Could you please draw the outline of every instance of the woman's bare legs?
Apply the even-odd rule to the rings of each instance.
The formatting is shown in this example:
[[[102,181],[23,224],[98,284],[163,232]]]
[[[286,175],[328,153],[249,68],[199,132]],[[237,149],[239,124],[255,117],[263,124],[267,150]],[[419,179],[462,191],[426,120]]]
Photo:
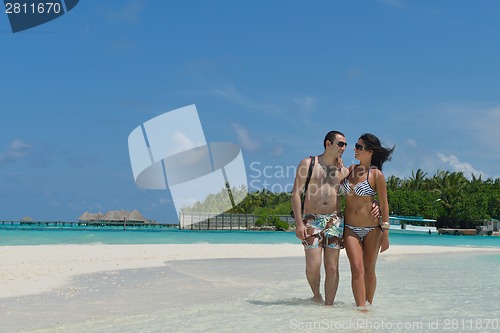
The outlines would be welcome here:
[[[366,300],[371,304],[373,304],[373,300],[376,288],[377,282],[375,269],[378,256],[380,249],[380,241],[382,232],[380,228],[376,228],[370,232],[364,237],[363,242],[363,250],[364,276],[365,284]]]
[[[344,226],[344,246],[349,260],[351,271],[351,286],[355,301],[357,306],[364,306],[366,302],[366,295],[364,277],[363,250],[361,242],[350,228]]]
[[[351,282],[354,298],[357,306],[365,306],[367,301],[372,304],[376,287],[376,279],[375,268],[380,246],[381,230],[377,228],[368,233],[361,242],[355,233],[349,227],[344,227],[344,244],[351,268]]]

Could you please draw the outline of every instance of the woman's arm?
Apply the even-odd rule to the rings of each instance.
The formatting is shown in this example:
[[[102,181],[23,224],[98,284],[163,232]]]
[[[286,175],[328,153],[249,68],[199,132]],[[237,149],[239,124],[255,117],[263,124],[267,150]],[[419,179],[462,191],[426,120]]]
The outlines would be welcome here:
[[[380,209],[382,220],[382,233],[383,231],[381,242],[381,247],[380,252],[386,251],[389,247],[389,241],[388,237],[389,233],[389,208],[387,194],[386,181],[384,176],[381,171],[377,170],[375,175],[376,177],[375,181],[376,189],[375,189],[378,194],[379,199]]]

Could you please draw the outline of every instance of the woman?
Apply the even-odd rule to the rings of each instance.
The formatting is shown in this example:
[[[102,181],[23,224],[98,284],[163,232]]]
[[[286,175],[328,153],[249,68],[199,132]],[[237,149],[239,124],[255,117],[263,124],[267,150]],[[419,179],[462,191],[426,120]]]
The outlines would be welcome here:
[[[379,251],[383,252],[389,248],[388,234],[389,230],[389,211],[385,178],[382,172],[382,166],[384,162],[390,160],[394,147],[389,149],[382,147],[379,139],[372,134],[365,133],[358,140],[354,148],[355,157],[360,163],[349,167],[349,174],[342,182],[342,186],[346,194],[346,205],[344,215],[344,245],[350,262],[352,279],[351,283],[356,305],[361,308],[368,302],[372,304],[376,287],[375,267]],[[374,199],[377,194],[380,206],[381,218],[373,217],[370,213]]]

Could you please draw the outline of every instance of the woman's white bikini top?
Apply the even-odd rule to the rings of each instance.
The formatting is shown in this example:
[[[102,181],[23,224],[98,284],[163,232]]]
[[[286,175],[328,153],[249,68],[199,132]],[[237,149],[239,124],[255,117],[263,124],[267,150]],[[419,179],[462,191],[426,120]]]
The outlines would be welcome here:
[[[367,175],[366,179],[362,181],[357,183],[354,187],[352,187],[348,180],[349,177],[356,167],[354,167],[349,174],[344,180],[342,183],[342,186],[345,192],[348,193],[354,191],[355,194],[359,196],[374,196],[376,193],[371,186],[368,181],[368,180],[370,169],[368,169]]]

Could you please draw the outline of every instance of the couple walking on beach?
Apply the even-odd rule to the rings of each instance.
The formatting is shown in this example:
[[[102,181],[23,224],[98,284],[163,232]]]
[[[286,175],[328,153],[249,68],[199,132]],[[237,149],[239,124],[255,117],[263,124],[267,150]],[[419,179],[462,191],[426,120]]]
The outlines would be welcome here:
[[[323,140],[324,150],[323,154],[303,159],[298,165],[291,198],[292,206],[296,224],[296,237],[301,239],[305,250],[306,268],[306,277],[313,293],[313,300],[318,303],[324,303],[320,290],[320,274],[322,260],[324,264],[325,275],[324,290],[325,296],[324,305],[333,305],[339,282],[338,266],[340,249],[345,248],[350,263],[352,292],[357,306],[362,308],[368,302],[372,304],[376,286],[375,269],[378,253],[389,249],[389,211],[385,178],[382,172],[382,164],[389,160],[394,149],[382,147],[379,139],[372,134],[366,133],[360,137],[354,147],[355,157],[360,163],[346,167],[342,164],[342,156],[347,146],[345,135],[337,131],[330,131]],[[343,218],[341,213],[340,197],[341,189],[346,193],[346,204]],[[340,225],[344,218],[344,229],[342,234]],[[378,204],[374,201],[377,194]]]

